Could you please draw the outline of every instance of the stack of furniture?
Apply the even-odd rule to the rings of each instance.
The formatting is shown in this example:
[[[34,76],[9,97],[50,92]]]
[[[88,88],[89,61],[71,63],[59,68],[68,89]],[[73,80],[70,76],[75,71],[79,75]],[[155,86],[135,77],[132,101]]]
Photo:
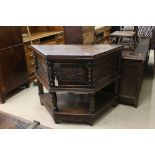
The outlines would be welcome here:
[[[95,44],[108,44],[109,42],[109,35],[111,32],[111,26],[95,26]]]
[[[2,26],[1,28],[0,26],[0,102],[4,103],[8,94],[19,87],[25,85],[27,88],[29,85],[27,74],[27,69],[26,65],[25,58],[24,44],[23,44],[21,28],[20,27],[10,26],[11,27],[6,26]]]
[[[32,47],[34,52],[36,63],[36,76],[38,80],[39,96],[40,96],[41,104],[45,105],[47,109],[53,117],[56,123],[63,121],[85,122],[92,125],[96,118],[97,117],[108,109],[117,103],[113,102],[118,93],[118,80],[120,79],[121,73],[120,71],[121,63],[122,46],[116,45],[54,45],[50,46],[42,45],[33,45]],[[112,83],[114,83],[114,94],[109,94],[101,90]],[[44,93],[43,86],[48,89],[48,93]]]
[[[33,44],[34,45],[42,44],[51,45],[60,44],[64,44],[64,40],[63,27],[59,27],[43,26],[32,26],[26,27],[22,27],[22,33],[25,51],[26,60],[28,71],[29,82],[33,82],[35,78],[35,64],[32,49],[29,47]]]
[[[110,34],[110,40],[112,41],[109,41],[113,44],[117,44],[124,45],[124,50],[134,50],[136,47],[138,43],[136,32],[132,31],[116,31]]]
[[[94,44],[95,42],[95,35],[94,26],[64,26],[64,36],[65,44]]]

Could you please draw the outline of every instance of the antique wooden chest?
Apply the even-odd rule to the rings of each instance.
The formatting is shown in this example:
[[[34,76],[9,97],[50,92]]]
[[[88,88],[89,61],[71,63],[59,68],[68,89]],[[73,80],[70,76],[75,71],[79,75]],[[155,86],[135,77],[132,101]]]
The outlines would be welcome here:
[[[134,106],[137,107],[138,105],[138,101],[142,83],[144,70],[146,69],[148,60],[149,58],[150,40],[149,38],[141,38],[143,39],[139,39],[139,43],[134,51],[123,51],[122,54],[122,76],[120,81],[119,94],[120,94],[119,101],[120,101],[125,104],[129,104]]]
[[[113,99],[106,96],[108,95],[103,95],[100,90],[111,83],[115,83],[115,93],[117,93],[117,88],[118,80],[121,75],[120,71],[121,61],[122,46],[116,45],[33,45],[32,48],[33,48],[36,62],[36,76],[38,80],[39,96],[40,94],[41,103],[44,104],[52,115],[56,123],[63,121],[71,121],[86,122],[92,124],[97,115],[107,108],[112,106],[113,102],[108,101],[105,103],[106,100]],[[45,86],[49,93],[45,94],[43,90],[43,86]],[[104,101],[101,99],[103,97]]]

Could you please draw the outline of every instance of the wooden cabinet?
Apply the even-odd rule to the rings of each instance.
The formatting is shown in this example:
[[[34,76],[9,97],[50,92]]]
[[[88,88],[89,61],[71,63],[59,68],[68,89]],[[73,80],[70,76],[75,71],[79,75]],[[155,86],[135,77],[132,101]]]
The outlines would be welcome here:
[[[114,98],[117,93],[118,80],[121,75],[120,71],[121,61],[122,46],[116,45],[61,45],[57,46],[55,45],[51,46],[41,45],[32,45],[35,57],[36,63],[36,76],[38,80],[38,84],[39,92],[41,103],[45,105],[48,110],[53,117],[56,123],[63,121],[85,122],[93,125],[94,119],[116,103],[117,102],[112,102]],[[115,95],[104,93],[101,89],[114,82],[115,88]],[[47,87],[48,93],[44,93],[43,86]]]
[[[119,92],[120,94],[119,101],[124,104],[127,104],[132,105],[136,107],[138,106],[138,101],[140,93],[143,77],[144,70],[146,69],[149,56],[150,43],[150,39],[148,38],[143,38],[138,40],[140,41],[134,51],[123,51],[122,54],[122,76],[120,82],[120,88]]]
[[[95,35],[94,26],[64,26],[64,36],[65,44],[93,44],[95,41]]]
[[[8,26],[2,26],[4,27],[0,27],[0,100],[2,103],[5,102],[7,95],[12,91],[20,86],[24,85],[28,86],[28,81],[26,64],[25,59],[24,51],[24,47],[22,38],[21,31],[20,27]]]
[[[150,42],[150,38],[138,38],[137,35],[138,27],[136,26],[135,25],[132,29],[135,31],[117,31],[113,32],[110,36],[112,37],[111,40],[113,37],[117,37],[110,43],[117,44],[125,45],[124,46],[124,48],[122,52],[122,76],[120,80],[119,87],[119,96],[118,100],[123,104],[134,105],[132,106],[138,107],[138,101],[141,89],[143,78],[143,74],[145,70],[147,67],[147,63],[149,58]],[[129,29],[131,27],[124,27],[125,29]],[[124,41],[123,39],[124,37]]]

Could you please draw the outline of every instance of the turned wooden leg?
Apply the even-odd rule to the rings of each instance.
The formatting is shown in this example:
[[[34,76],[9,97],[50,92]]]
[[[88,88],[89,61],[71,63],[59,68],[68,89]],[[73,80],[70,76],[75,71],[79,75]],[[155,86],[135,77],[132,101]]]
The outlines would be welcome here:
[[[50,93],[50,95],[52,99],[52,107],[54,112],[58,111],[57,101],[57,97],[55,92],[51,92],[53,93]]]
[[[91,93],[92,94],[88,94],[89,100],[89,113],[94,113],[95,111],[95,94]]]
[[[44,91],[43,86],[39,80],[37,80],[37,82],[39,94],[44,94]]]
[[[43,86],[39,80],[37,80],[38,90],[39,91],[38,94],[40,95],[44,94],[44,91]],[[43,105],[42,101],[40,100],[41,105]]]

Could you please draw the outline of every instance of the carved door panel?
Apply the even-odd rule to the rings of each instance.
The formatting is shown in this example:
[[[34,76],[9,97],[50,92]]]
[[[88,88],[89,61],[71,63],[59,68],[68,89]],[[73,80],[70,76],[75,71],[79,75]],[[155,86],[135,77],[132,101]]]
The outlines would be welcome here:
[[[56,81],[55,85],[64,86],[87,86],[88,84],[88,68],[86,63],[54,63],[54,71],[55,81]]]

